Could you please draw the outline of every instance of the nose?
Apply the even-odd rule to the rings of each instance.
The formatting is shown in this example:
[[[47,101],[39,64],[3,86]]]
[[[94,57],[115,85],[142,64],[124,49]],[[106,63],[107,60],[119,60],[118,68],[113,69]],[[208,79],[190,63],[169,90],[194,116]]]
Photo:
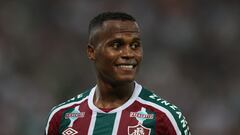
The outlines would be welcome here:
[[[121,57],[124,59],[130,59],[134,57],[134,53],[132,49],[131,49],[129,45],[126,45],[126,46],[122,48],[121,53]]]

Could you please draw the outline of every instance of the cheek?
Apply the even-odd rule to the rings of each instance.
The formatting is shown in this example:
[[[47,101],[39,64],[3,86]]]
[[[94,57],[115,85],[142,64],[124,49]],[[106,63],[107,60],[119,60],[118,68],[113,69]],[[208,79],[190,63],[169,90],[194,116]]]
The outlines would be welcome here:
[[[142,51],[140,51],[135,54],[136,58],[138,61],[139,62],[141,62],[143,58],[143,54]]]
[[[96,61],[99,63],[101,63],[105,65],[105,64],[109,64],[113,63],[116,57],[116,54],[112,52],[107,50],[106,48],[105,50],[103,50],[97,53],[96,56]]]

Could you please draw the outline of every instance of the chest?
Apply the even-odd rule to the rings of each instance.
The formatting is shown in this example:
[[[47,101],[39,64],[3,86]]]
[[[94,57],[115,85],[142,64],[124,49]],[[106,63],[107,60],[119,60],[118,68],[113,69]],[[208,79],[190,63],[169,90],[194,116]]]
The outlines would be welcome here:
[[[133,108],[113,113],[101,113],[88,110],[80,112],[81,111],[68,110],[63,113],[62,116],[59,129],[59,133],[61,133],[64,135],[119,135],[155,135],[156,121],[156,113],[153,111],[142,107],[140,108]]]

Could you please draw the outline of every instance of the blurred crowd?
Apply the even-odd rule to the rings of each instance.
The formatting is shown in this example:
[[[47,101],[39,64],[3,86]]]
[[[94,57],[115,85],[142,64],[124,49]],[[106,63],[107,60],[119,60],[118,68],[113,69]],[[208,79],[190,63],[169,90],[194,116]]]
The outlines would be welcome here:
[[[74,96],[95,85],[95,73],[91,62],[87,59],[86,50],[88,31],[88,22],[99,13],[105,11],[123,11],[133,15],[138,21],[141,27],[144,57],[141,69],[137,78],[138,82],[157,93],[163,98],[179,106],[187,119],[193,135],[233,135],[240,134],[240,60],[240,2],[236,0],[219,0],[215,1],[205,0],[134,0],[123,0],[119,1],[107,0],[20,0],[0,0],[0,116],[1,122],[0,135],[32,135],[43,134],[48,114],[52,107]]]

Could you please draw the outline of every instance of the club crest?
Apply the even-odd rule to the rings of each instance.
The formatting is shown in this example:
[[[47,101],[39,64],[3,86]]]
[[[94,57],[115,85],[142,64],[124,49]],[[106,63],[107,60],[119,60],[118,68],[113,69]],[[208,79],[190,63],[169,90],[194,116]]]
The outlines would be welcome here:
[[[151,131],[151,129],[149,128],[147,128],[140,124],[139,124],[135,126],[128,126],[128,135],[150,135]]]

